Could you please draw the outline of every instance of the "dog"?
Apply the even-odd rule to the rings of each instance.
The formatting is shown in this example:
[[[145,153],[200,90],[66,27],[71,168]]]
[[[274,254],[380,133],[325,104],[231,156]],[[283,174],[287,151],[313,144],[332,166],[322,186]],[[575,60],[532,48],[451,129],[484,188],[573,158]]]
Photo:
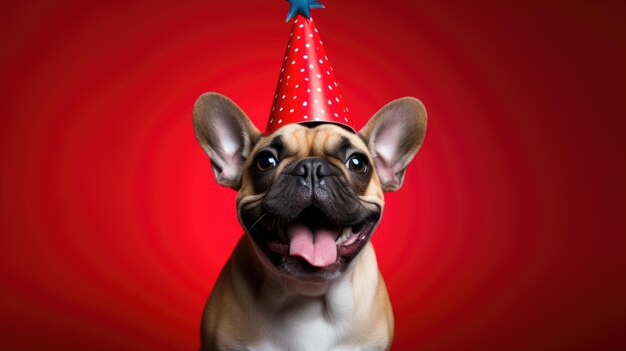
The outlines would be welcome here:
[[[399,190],[407,167],[424,142],[427,120],[425,108],[418,99],[407,97],[390,102],[374,115],[358,133],[332,123],[286,124],[270,135],[263,135],[236,104],[219,93],[207,93],[198,97],[193,110],[194,130],[199,143],[210,159],[216,182],[238,191],[236,201],[238,218],[245,232],[221,272],[204,309],[201,325],[201,349],[206,350],[389,350],[393,337],[394,324],[392,308],[370,239],[382,216],[384,205],[384,192]]]

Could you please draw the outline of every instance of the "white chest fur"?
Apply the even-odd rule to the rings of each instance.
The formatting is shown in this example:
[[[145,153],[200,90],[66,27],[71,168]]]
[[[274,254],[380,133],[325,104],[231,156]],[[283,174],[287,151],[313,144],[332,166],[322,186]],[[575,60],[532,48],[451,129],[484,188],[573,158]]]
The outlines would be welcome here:
[[[350,334],[354,332],[351,324],[354,314],[354,296],[351,285],[346,278],[329,286],[321,296],[306,296],[298,294],[288,298],[271,314],[272,318],[268,318],[263,326],[263,342],[250,350],[300,350],[305,351],[312,350],[356,350],[356,347],[350,347],[345,341],[350,339]],[[315,288],[299,286],[294,288],[301,293],[316,295]]]

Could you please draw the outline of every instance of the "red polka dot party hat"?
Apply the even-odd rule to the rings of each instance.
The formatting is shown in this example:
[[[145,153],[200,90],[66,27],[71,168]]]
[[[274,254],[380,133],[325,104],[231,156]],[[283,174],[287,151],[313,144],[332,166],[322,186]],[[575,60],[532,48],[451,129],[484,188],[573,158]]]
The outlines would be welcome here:
[[[266,131],[268,135],[287,124],[296,123],[334,123],[355,131],[354,125],[348,109],[345,103],[318,31],[310,14],[310,9],[324,7],[315,0],[289,0],[291,6],[287,21],[294,19],[287,49],[278,82]]]

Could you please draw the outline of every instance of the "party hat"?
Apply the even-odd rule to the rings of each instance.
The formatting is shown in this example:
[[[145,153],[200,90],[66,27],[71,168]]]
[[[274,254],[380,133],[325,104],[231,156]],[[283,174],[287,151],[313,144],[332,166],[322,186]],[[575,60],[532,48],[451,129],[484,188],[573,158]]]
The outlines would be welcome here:
[[[267,127],[266,134],[270,134],[286,124],[297,123],[334,123],[355,131],[353,122],[343,98],[321,38],[313,20],[310,16],[310,8],[319,8],[324,6],[315,1],[311,0],[290,0],[291,6],[288,21],[294,18],[289,41],[283,63]]]

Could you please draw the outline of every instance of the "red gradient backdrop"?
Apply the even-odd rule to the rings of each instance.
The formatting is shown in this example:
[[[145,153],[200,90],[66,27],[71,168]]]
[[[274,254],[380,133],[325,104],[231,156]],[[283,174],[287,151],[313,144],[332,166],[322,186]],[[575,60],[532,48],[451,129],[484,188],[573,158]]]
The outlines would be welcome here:
[[[429,128],[423,149],[411,165],[403,189],[388,196],[384,220],[373,238],[398,320],[393,350],[626,350],[626,255],[624,146],[626,81],[624,2],[451,2],[326,0],[327,9],[312,12],[358,128],[387,101],[409,94],[423,100],[429,112]],[[0,346],[6,350],[196,350],[202,307],[219,272],[242,231],[236,221],[234,192],[213,182],[209,161],[195,142],[190,114],[196,97],[206,91],[219,91],[235,100],[261,129],[265,126],[290,28],[284,21],[289,5],[279,0],[185,1],[67,1],[6,2],[0,14],[1,75],[0,182]]]

